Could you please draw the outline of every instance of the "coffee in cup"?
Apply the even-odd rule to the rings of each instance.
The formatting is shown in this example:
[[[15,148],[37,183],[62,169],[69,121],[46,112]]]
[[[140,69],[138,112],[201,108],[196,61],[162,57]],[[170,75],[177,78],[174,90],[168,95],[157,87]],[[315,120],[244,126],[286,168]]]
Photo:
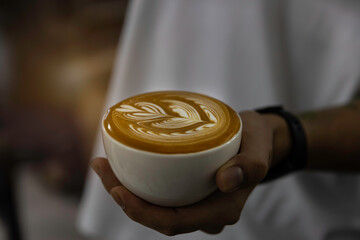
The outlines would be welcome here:
[[[161,91],[141,94],[121,101],[108,109],[104,115],[102,128],[105,150],[112,168],[122,184],[135,194],[144,199],[155,204],[165,206],[179,206],[191,204],[205,197],[215,190],[215,173],[218,168],[238,152],[240,144],[242,125],[239,115],[226,104],[214,98],[202,94],[182,91]]]

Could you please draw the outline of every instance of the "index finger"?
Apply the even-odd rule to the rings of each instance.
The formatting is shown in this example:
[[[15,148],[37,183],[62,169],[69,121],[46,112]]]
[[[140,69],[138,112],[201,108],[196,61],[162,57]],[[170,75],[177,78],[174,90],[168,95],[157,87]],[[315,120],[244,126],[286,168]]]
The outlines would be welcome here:
[[[178,208],[162,207],[151,204],[133,194],[124,187],[115,187],[111,192],[112,195],[117,194],[121,200],[125,212],[130,218],[139,223],[169,236],[184,233],[192,232],[201,229],[207,229],[209,232],[209,226],[221,226],[233,224],[238,221],[240,215],[241,209],[237,209],[239,206],[230,195],[224,194],[218,191],[206,199],[202,201],[192,205]],[[243,196],[245,200],[248,195],[245,194]]]

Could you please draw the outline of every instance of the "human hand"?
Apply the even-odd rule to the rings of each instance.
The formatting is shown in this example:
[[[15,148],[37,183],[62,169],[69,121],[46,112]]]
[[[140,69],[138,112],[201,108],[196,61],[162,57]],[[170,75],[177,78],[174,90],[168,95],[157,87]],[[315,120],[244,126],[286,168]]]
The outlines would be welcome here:
[[[107,159],[103,158],[94,159],[91,165],[102,181],[106,189],[129,217],[139,223],[169,236],[201,230],[207,233],[214,234],[221,232],[226,225],[230,225],[235,223],[239,220],[241,212],[249,195],[256,186],[266,175],[270,167],[275,164],[287,154],[290,143],[290,138],[285,121],[281,118],[275,115],[261,115],[255,112],[248,111],[240,113],[243,123],[243,129],[242,142],[239,154],[232,158],[219,169],[216,175],[216,183],[219,189],[204,200],[189,206],[174,208],[162,207],[151,204],[133,194],[120,183],[112,171]]]

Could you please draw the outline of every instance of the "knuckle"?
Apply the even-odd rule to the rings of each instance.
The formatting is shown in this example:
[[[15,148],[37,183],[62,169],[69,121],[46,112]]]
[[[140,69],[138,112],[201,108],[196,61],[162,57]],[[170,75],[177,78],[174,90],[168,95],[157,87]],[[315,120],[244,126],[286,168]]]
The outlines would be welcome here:
[[[180,225],[178,219],[174,217],[169,217],[162,223],[161,232],[166,235],[169,236],[173,236],[180,233]]]
[[[137,210],[136,212],[136,209],[130,207],[126,207],[124,210],[127,216],[133,220],[137,222],[141,221],[140,220],[139,214]]]
[[[248,184],[252,184],[260,182],[266,175],[268,171],[270,163],[268,159],[264,159],[264,157],[255,156],[251,155],[244,155],[242,159],[243,163],[243,164],[239,163],[241,164],[238,165],[243,166],[243,170],[245,171],[245,177],[248,183]],[[247,164],[244,163],[245,161]]]
[[[169,236],[174,236],[175,234],[171,228],[165,228],[161,231],[164,235]]]
[[[226,222],[227,225],[232,225],[238,222],[240,218],[240,214],[234,214],[230,216],[229,216]]]
[[[225,227],[225,225],[214,225],[216,226],[207,227],[200,230],[202,231],[209,234],[218,234],[222,232]]]
[[[225,226],[222,226],[217,229],[216,230],[214,233],[214,234],[218,234],[222,232],[224,230]]]
[[[256,160],[255,167],[256,171],[253,172],[255,172],[254,177],[256,179],[262,180],[266,175],[268,171],[268,166],[269,168],[267,161],[262,160],[258,160],[257,162]]]
[[[224,213],[220,215],[219,215],[217,223],[216,221],[217,226],[221,226],[225,227],[227,225],[232,225],[236,223],[240,220],[241,213],[242,211],[242,207],[240,207],[238,203],[233,203],[233,205],[231,206],[229,211],[222,212]]]
[[[166,235],[168,236],[172,236],[176,235],[178,231],[177,232],[177,228],[176,225],[172,224],[168,224],[162,228],[161,232]]]
[[[251,161],[252,165],[249,169],[249,177],[251,182],[257,182],[262,180],[266,175],[268,171],[269,166],[269,162],[268,160],[261,157],[251,157],[250,163]]]

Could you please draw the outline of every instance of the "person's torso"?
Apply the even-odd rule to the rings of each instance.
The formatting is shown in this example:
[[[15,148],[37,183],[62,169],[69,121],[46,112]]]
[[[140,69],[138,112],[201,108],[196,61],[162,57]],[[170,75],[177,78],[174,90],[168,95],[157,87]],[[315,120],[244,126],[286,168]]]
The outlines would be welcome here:
[[[281,104],[292,111],[303,111],[341,104],[349,100],[359,86],[360,70],[360,2],[348,0],[299,0],[295,1],[231,0],[222,1],[210,0],[177,1],[163,0],[136,0],[131,5],[107,102],[109,106],[122,99],[143,92],[157,90],[186,90],[203,93],[220,99],[239,111],[267,105]],[[225,229],[220,235],[210,236],[200,232],[172,237],[174,239],[242,239],[246,240],[269,239],[349,239],[360,238],[360,185],[360,176],[329,174],[302,173],[293,175],[264,186],[257,187],[245,206],[240,222]],[[118,210],[114,211],[115,205],[110,204],[97,210],[98,220],[81,220],[83,225],[93,225],[111,239],[129,240],[134,239],[168,239],[155,232],[132,222]],[[91,204],[96,205],[102,197],[93,197],[84,210],[91,212]],[[99,146],[96,155],[103,154],[103,149]],[[107,227],[99,227],[101,221],[106,221]]]

